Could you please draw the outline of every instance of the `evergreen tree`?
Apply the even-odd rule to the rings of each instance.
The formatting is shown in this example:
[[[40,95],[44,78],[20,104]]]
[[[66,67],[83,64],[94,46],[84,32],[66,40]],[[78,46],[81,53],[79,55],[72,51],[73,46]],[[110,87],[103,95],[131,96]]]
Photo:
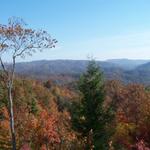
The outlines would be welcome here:
[[[86,149],[107,150],[109,141],[109,136],[106,130],[107,126],[110,122],[112,119],[112,111],[111,107],[106,110],[103,106],[105,97],[104,84],[103,75],[99,68],[99,67],[94,60],[93,60],[89,62],[86,73],[83,74],[79,82],[79,90],[81,94],[81,99],[79,104],[74,105],[73,114],[72,119],[73,117],[73,127],[83,135],[86,139]]]
[[[38,110],[36,99],[33,98],[30,104],[30,113],[33,113],[35,116],[37,114]]]

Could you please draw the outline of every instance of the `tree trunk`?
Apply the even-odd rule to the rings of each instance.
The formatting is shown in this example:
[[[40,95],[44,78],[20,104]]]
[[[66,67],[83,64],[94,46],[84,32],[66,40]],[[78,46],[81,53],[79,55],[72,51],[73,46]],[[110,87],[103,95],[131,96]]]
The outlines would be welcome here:
[[[47,142],[46,145],[46,149],[49,150],[49,147]]]
[[[12,142],[12,150],[16,150],[16,139],[15,134],[14,121],[14,117],[13,106],[12,91],[12,86],[13,85],[9,84],[8,89],[8,95],[9,107],[8,105],[9,109],[10,123],[11,134]]]
[[[89,150],[93,150],[93,132],[94,131],[90,130],[87,136],[87,147],[86,145],[87,148],[85,149]]]

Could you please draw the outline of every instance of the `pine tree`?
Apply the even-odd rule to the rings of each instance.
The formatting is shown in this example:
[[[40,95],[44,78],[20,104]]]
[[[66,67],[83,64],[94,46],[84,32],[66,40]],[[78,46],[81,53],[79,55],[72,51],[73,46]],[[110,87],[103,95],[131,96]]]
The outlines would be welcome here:
[[[73,127],[83,135],[86,139],[86,149],[90,149],[103,150],[108,149],[108,134],[106,131],[107,125],[112,119],[112,109],[108,107],[107,111],[103,106],[105,98],[104,83],[103,75],[99,68],[99,67],[94,60],[93,60],[89,62],[86,73],[83,74],[79,82],[79,90],[81,94],[81,99],[79,104],[74,105],[73,114],[72,119],[73,117]]]
[[[30,104],[30,113],[33,113],[35,116],[37,114],[38,110],[36,99],[33,98]]]

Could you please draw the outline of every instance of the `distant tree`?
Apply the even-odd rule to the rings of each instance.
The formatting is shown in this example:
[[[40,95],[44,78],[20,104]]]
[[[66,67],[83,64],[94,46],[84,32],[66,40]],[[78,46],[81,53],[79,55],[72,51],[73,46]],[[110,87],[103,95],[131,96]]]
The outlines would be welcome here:
[[[12,92],[15,73],[15,71],[16,59],[19,57],[23,58],[28,55],[31,55],[37,51],[42,51],[43,49],[56,47],[55,46],[56,40],[51,38],[51,37],[46,31],[40,30],[37,31],[29,28],[26,28],[26,25],[22,19],[16,18],[14,17],[9,19],[8,24],[9,25],[0,25],[0,60],[2,72],[1,70],[0,75],[2,80],[5,84],[7,89],[8,97],[8,109],[10,117],[10,127],[11,131],[12,141],[13,150],[16,150],[16,143],[15,134],[14,121],[13,102]],[[10,55],[12,60],[12,62],[10,65],[6,64],[7,59],[1,59],[5,57],[3,57],[6,53]]]
[[[48,88],[49,90],[52,86],[52,82],[53,81],[49,80],[44,83],[44,87]]]
[[[38,110],[36,99],[32,99],[32,100],[29,104],[30,108],[29,112],[35,114],[37,114]]]
[[[109,141],[108,134],[106,131],[107,126],[113,118],[112,107],[110,106],[109,108],[105,109],[103,105],[104,105],[105,95],[103,77],[103,75],[95,61],[90,61],[88,65],[86,73],[81,76],[81,78],[79,82],[79,90],[81,94],[81,99],[80,103],[76,105],[74,109],[72,119],[73,117],[73,127],[78,131],[85,137],[86,141],[86,149],[99,149],[103,150],[108,149]]]

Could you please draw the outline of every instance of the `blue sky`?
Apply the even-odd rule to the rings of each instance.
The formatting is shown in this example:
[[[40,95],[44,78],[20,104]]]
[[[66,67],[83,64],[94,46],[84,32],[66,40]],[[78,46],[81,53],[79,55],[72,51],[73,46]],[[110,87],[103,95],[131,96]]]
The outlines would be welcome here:
[[[27,61],[43,59],[87,59],[88,56],[92,56],[98,60],[102,60],[116,58],[144,59],[149,59],[150,53],[150,0],[0,0],[0,23],[3,24],[7,23],[7,19],[12,16],[22,17],[28,24],[31,28],[39,29],[41,28],[46,30],[50,33],[52,37],[56,38],[58,41],[57,47],[55,49],[47,50],[41,53],[37,53],[33,56],[27,58],[23,61]],[[9,61],[9,53],[6,57]],[[23,60],[18,59],[19,62]]]

